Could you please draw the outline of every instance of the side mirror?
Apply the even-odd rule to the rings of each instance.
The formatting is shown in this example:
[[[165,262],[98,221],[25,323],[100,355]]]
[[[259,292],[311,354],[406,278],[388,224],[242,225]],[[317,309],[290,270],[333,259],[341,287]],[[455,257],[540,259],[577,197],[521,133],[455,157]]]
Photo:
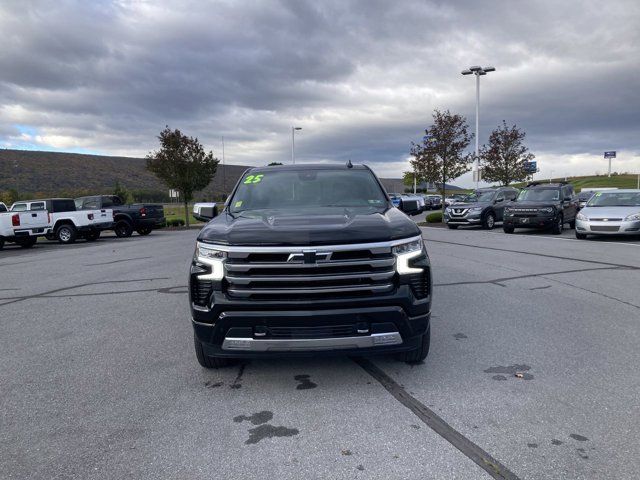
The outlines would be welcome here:
[[[565,197],[564,200],[565,202],[569,202],[572,201],[572,197]]]
[[[207,222],[214,218],[218,215],[218,209],[216,203],[195,203],[193,209],[193,215],[196,219],[200,221]]]
[[[493,202],[495,203],[499,203],[504,202],[505,199],[503,198],[498,198]]]

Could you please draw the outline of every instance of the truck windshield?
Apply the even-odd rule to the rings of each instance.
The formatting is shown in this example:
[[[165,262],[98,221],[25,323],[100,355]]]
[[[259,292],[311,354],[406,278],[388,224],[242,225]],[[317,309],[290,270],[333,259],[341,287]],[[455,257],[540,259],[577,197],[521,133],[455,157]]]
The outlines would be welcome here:
[[[229,212],[236,213],[249,210],[272,209],[335,207],[357,207],[383,209],[388,208],[388,199],[373,175],[368,169],[327,169],[273,170],[251,171],[242,178],[238,187],[229,204]]]
[[[517,201],[558,201],[560,197],[559,196],[559,189],[537,189],[525,189],[521,191],[518,197]]]
[[[640,206],[640,191],[638,192],[596,192],[586,205],[589,207],[629,206]]]

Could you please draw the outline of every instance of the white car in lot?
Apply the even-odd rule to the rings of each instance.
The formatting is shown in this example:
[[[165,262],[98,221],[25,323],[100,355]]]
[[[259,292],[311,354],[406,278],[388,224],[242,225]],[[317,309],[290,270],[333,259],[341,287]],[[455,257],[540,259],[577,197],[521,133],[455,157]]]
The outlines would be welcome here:
[[[576,216],[575,236],[579,239],[586,239],[588,235],[640,235],[640,189],[621,189],[613,191],[596,192]]]
[[[10,242],[15,243],[24,248],[28,248],[34,245],[37,241],[37,237],[45,235],[47,229],[49,224],[47,211],[21,212],[9,212],[5,204],[0,202],[0,250],[4,247],[5,242]]]

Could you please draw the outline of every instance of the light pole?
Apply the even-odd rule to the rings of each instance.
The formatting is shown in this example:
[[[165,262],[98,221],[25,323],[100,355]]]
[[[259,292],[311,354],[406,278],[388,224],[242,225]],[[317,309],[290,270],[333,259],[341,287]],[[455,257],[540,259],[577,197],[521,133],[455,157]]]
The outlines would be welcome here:
[[[291,129],[291,154],[292,164],[295,164],[295,131],[300,130],[302,130],[302,127],[296,127],[292,126]]]
[[[488,67],[472,66],[467,69],[462,71],[462,75],[467,75],[474,74],[476,77],[476,117],[475,148],[475,152],[474,173],[476,184],[476,188],[477,190],[480,178],[479,151],[479,113],[480,91],[480,76],[486,75],[489,72],[495,71],[495,67]]]
[[[221,137],[222,145],[222,162],[223,184],[222,191],[224,198],[225,202],[226,200],[226,177],[225,156],[224,135]]]

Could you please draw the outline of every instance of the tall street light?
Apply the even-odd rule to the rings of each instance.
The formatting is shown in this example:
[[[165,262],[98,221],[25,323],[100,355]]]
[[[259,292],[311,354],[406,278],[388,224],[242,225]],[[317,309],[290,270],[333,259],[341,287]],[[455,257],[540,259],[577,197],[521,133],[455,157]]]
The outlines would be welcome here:
[[[295,131],[300,130],[302,130],[302,127],[296,127],[292,126],[291,129],[291,155],[292,163],[295,164]]]
[[[476,116],[475,149],[474,173],[476,184],[476,190],[478,187],[480,176],[479,153],[479,113],[480,91],[480,76],[486,75],[489,72],[495,71],[494,67],[471,66],[467,69],[462,71],[462,75],[469,75],[474,74],[476,77]]]

